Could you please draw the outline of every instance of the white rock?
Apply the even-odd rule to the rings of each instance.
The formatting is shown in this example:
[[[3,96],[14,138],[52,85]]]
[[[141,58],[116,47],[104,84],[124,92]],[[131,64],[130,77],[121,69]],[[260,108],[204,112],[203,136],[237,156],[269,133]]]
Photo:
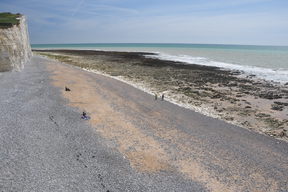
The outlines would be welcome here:
[[[13,27],[7,28],[0,28],[0,72],[7,71],[21,71],[26,63],[30,61],[32,54],[31,48],[29,40],[28,29],[25,16],[21,16],[19,19],[19,25],[13,25]]]

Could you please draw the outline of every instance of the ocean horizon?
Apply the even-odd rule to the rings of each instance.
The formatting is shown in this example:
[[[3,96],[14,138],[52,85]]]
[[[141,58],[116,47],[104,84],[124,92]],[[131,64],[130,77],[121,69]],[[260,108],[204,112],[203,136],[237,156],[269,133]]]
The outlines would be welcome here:
[[[225,69],[242,71],[244,74],[251,75],[256,75],[256,77],[270,81],[284,83],[288,83],[288,46],[244,45],[213,44],[193,44],[171,43],[76,43],[74,44],[33,44],[31,45],[33,49],[75,49],[92,50],[115,51],[140,52],[147,52],[156,53],[152,57],[164,60],[169,60],[183,62],[189,64],[194,64],[219,67]]]

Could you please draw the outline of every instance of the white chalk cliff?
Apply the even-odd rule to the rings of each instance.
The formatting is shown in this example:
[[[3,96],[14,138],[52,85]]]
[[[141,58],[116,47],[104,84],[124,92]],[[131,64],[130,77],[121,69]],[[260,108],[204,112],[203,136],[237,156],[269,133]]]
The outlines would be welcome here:
[[[29,40],[28,29],[25,16],[20,16],[19,19],[19,24],[8,28],[0,28],[0,72],[7,71],[21,71],[26,63],[30,61],[32,54],[31,48]]]

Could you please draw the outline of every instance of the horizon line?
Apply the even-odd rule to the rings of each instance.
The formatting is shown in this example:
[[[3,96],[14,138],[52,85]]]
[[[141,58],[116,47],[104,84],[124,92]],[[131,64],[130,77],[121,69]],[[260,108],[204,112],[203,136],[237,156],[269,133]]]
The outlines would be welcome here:
[[[30,43],[32,47],[32,45],[72,45],[89,44],[98,44],[102,45],[113,44],[119,44],[117,45],[124,44],[149,44],[170,45],[168,44],[173,45],[192,45],[226,45],[243,46],[266,46],[283,47],[288,47],[288,45],[277,45],[259,44],[233,44],[215,43],[122,43],[124,42],[118,43],[113,42],[115,43],[85,43],[81,42],[83,43]]]

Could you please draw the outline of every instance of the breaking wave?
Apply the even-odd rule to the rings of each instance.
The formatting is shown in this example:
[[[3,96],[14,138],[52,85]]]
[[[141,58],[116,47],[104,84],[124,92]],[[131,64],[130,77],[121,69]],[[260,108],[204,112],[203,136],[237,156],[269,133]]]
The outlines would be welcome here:
[[[156,58],[162,60],[167,60],[172,61],[181,62],[189,64],[195,64],[207,66],[211,66],[218,67],[224,69],[235,70],[243,72],[244,74],[251,75],[256,75],[258,78],[270,81],[282,83],[287,83],[288,81],[288,70],[286,69],[272,69],[260,67],[243,65],[227,63],[223,62],[214,61],[204,57],[195,57],[184,55],[176,55],[178,56],[160,53],[158,53],[154,55],[147,55],[146,57],[152,58]]]

